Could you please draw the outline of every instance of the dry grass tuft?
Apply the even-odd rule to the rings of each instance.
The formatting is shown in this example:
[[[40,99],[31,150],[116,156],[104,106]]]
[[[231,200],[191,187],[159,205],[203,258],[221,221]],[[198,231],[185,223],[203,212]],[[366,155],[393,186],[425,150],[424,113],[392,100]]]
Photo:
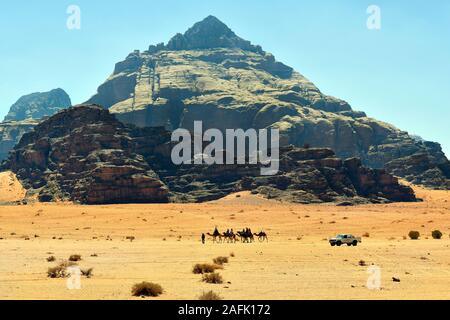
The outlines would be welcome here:
[[[204,282],[211,284],[221,284],[223,283],[223,279],[221,275],[218,273],[213,272],[215,273],[204,274],[202,280]]]
[[[77,254],[73,255],[72,254],[69,258],[69,261],[73,262],[77,262],[82,260],[81,257],[81,255]]]
[[[93,275],[93,268],[87,268],[85,269],[81,269],[81,274],[87,278],[91,278]]]
[[[197,264],[193,267],[193,271],[191,271],[195,274],[203,274],[212,273],[216,270],[218,269],[222,269],[223,267],[219,265],[215,264],[208,264],[204,263],[206,264]]]
[[[437,239],[437,240],[441,239],[443,235],[441,231],[439,230],[434,230],[432,233],[432,235],[433,239]]]
[[[217,294],[212,291],[208,291],[210,292],[203,293],[203,294],[199,296],[199,300],[207,301],[218,300],[222,300],[222,297],[221,297]]]
[[[69,276],[68,271],[67,273],[67,268],[77,265],[75,263],[67,261],[63,261],[65,262],[62,262],[58,265],[57,266],[48,268],[47,275],[50,278],[65,278]]]
[[[408,235],[409,235],[410,239],[414,240],[418,240],[420,237],[420,232],[418,231],[410,231]]]
[[[133,296],[142,297],[156,297],[162,294],[163,293],[163,289],[161,285],[149,282],[144,282],[136,284],[135,284],[132,289],[132,294]]]
[[[219,265],[223,265],[228,263],[229,262],[229,258],[227,257],[220,256],[218,257],[213,259],[214,264]]]

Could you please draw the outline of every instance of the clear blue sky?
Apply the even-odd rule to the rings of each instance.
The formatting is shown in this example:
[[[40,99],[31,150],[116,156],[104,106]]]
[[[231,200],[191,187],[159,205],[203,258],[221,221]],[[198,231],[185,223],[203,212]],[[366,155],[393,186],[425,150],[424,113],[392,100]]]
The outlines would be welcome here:
[[[112,71],[115,63],[125,58],[128,53],[135,49],[145,50],[149,45],[168,41],[176,32],[183,32],[194,23],[212,13],[227,24],[240,36],[262,46],[267,51],[271,52],[281,61],[293,67],[314,82],[324,93],[336,96],[350,102],[354,109],[366,111],[368,115],[394,124],[404,130],[441,143],[450,157],[450,0],[426,0],[320,1],[281,0],[275,1],[253,0],[114,0],[51,0],[35,1],[15,0],[2,3],[0,9],[0,70],[2,79],[0,83],[0,119],[6,114],[9,108],[21,95],[61,87],[67,91],[75,104],[87,100]],[[71,3],[81,7],[81,31],[69,31],[66,27],[66,9]],[[381,8],[382,28],[378,32],[366,29],[367,7],[375,3]]]

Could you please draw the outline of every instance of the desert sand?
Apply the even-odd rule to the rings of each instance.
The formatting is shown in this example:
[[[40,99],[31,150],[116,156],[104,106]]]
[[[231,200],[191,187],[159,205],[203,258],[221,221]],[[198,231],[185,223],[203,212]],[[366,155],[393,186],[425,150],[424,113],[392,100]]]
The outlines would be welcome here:
[[[425,202],[341,207],[330,205],[297,205],[266,200],[247,193],[231,195],[224,199],[204,204],[127,205],[82,206],[68,203],[15,205],[10,202],[22,199],[25,191],[11,173],[1,173],[0,178],[0,266],[0,299],[141,299],[131,297],[131,288],[136,282],[147,281],[158,283],[164,288],[164,294],[155,299],[197,299],[202,292],[211,290],[228,299],[450,299],[450,191],[433,191],[415,187],[417,194]],[[94,267],[93,278],[82,278],[81,290],[68,290],[65,279],[49,279],[46,270],[73,254],[81,254],[80,267]],[[216,225],[222,232],[229,228],[237,230],[250,226],[254,232],[267,231],[269,243],[229,243],[215,244],[209,241],[203,246],[200,240],[201,232],[211,232]],[[224,269],[219,271],[225,280],[223,284],[208,284],[201,282],[201,276],[191,273],[195,263],[211,262],[216,256],[228,256],[234,254]],[[366,235],[358,247],[331,247],[326,239],[339,233],[352,233],[358,236]],[[382,277],[381,290],[369,290],[366,286],[369,275],[366,269],[373,264],[381,267]],[[420,240],[414,241],[405,238],[410,230],[419,230],[422,236]],[[444,235],[442,240],[432,240],[431,231],[440,229]],[[57,262],[46,262],[48,256],[56,256]],[[129,236],[135,237],[135,241],[125,240]],[[400,278],[400,282],[393,282],[392,277]],[[359,266],[361,259],[368,266]]]

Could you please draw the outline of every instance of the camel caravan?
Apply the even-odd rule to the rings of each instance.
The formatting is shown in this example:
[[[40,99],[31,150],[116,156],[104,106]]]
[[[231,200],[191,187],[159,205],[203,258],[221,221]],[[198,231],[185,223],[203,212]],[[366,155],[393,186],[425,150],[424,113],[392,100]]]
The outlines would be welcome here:
[[[202,234],[202,243],[205,244],[207,235],[214,243],[235,243],[239,242],[246,243],[252,243],[255,241],[255,237],[260,242],[268,242],[268,237],[266,232],[262,231],[258,233],[252,233],[251,228],[246,228],[241,231],[234,232],[233,229],[228,229],[226,232],[220,233],[217,227],[216,227],[213,233]]]

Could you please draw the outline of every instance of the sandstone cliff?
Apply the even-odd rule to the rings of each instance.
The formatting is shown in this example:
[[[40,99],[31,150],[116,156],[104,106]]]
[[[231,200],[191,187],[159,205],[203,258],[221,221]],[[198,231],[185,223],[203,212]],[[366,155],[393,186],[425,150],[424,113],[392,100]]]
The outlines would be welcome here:
[[[126,127],[115,119],[109,112],[98,106],[81,106],[62,111],[49,119],[44,121],[35,127],[33,131],[25,134],[12,152],[7,162],[8,168],[15,172],[26,188],[37,193],[40,201],[69,200],[90,204],[156,202],[167,202],[168,196],[168,191],[157,175],[149,166],[142,156],[134,153],[134,144]]]
[[[200,202],[217,199],[236,191],[247,190],[272,198],[303,203],[339,202],[356,203],[379,203],[393,201],[416,201],[412,188],[398,184],[397,179],[383,170],[370,169],[363,167],[358,159],[340,160],[330,149],[302,149],[291,146],[281,149],[280,171],[277,175],[268,177],[260,176],[260,165],[189,165],[175,166],[170,159],[171,150],[170,133],[162,128],[138,128],[124,125],[106,110],[96,105],[83,105],[62,111],[36,126],[32,132],[25,134],[14,149],[3,168],[14,171],[30,193],[38,193],[38,198],[42,201],[70,200],[88,204],[151,202]]]
[[[227,129],[276,127],[281,130],[284,145],[292,144],[300,147],[306,144],[314,147],[331,148],[341,158],[356,157],[361,158],[363,164],[373,168],[387,167],[390,171],[410,181],[415,181],[434,188],[448,188],[450,175],[447,169],[450,164],[438,144],[420,141],[391,125],[368,117],[364,112],[354,111],[346,101],[325,95],[311,82],[299,73],[275,59],[273,55],[239,37],[217,18],[210,17],[196,24],[184,34],[178,34],[166,44],[151,46],[144,52],[136,51],[117,64],[113,73],[98,89],[98,93],[88,101],[102,105],[115,114],[119,120],[139,126],[164,126],[168,129],[184,128],[192,129],[194,120],[202,120],[205,128]],[[422,178],[418,180],[401,168],[401,162],[396,159],[413,157],[418,154],[427,159],[428,167],[411,168]]]

